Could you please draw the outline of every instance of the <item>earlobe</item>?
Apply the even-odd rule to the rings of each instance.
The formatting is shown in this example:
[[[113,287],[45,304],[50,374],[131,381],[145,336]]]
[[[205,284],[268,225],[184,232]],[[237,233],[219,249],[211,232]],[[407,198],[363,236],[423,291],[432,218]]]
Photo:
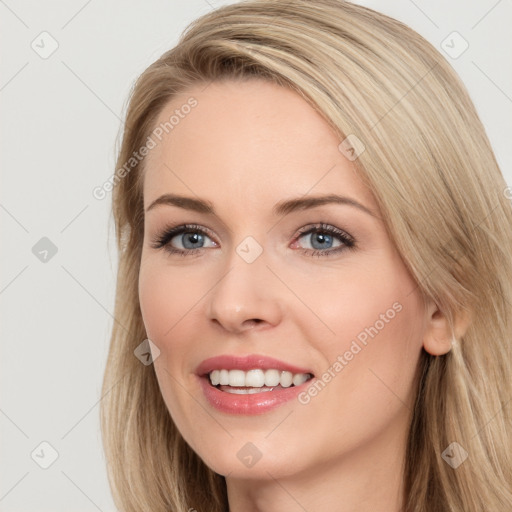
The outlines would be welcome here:
[[[431,304],[427,311],[427,323],[423,339],[423,347],[429,354],[437,356],[443,355],[449,352],[452,347],[452,343],[454,336],[458,341],[464,335],[471,322],[471,315],[466,311],[458,312],[454,320],[454,328],[452,332],[448,319],[445,314],[441,311],[437,305]]]

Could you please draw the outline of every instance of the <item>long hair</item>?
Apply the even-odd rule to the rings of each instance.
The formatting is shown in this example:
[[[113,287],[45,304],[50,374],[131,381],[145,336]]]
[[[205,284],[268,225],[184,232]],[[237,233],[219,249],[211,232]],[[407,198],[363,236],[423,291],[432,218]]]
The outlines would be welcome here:
[[[144,366],[133,353],[146,336],[137,293],[144,220],[141,180],[145,158],[132,159],[146,143],[165,104],[189,86],[219,80],[263,79],[295,90],[322,115],[342,141],[357,141],[360,153],[353,163],[358,173],[374,194],[391,237],[423,296],[434,301],[453,327],[463,314],[472,319],[463,336],[454,335],[452,349],[445,355],[435,357],[422,350],[417,378],[418,385],[404,460],[404,512],[510,512],[512,508],[512,366],[512,206],[505,193],[507,187],[482,124],[462,82],[440,53],[420,35],[400,22],[372,10],[340,0],[256,0],[227,5],[191,22],[175,47],[165,53],[140,76],[132,91],[114,178],[113,211],[119,255],[114,325],[103,385],[101,424],[109,480],[116,505],[124,512],[185,512],[194,507],[197,511],[224,512],[228,507],[225,478],[209,469],[181,437],[163,401],[152,365]],[[456,468],[446,462],[445,450],[455,441],[467,454],[467,459]]]

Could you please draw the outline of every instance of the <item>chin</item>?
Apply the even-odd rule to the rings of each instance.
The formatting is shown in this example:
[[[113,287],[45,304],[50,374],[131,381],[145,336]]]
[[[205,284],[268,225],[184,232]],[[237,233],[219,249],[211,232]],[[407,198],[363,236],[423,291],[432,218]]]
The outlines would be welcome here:
[[[304,470],[304,458],[300,467],[297,463],[297,453],[293,450],[288,453],[278,446],[272,444],[269,440],[251,441],[250,438],[254,439],[254,436],[247,435],[234,437],[222,448],[217,444],[208,449],[196,452],[210,469],[223,476],[236,479],[244,479],[267,480],[274,478],[283,478]]]

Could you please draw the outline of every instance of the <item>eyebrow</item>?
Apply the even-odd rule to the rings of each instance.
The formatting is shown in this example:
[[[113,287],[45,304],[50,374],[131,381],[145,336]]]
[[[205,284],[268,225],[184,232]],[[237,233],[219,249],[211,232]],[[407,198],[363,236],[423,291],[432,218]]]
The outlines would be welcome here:
[[[308,209],[323,205],[330,204],[346,205],[354,207],[376,218],[379,218],[374,211],[355,200],[349,197],[333,194],[328,194],[330,195],[301,197],[287,200],[277,203],[272,210],[273,214],[277,216],[283,216],[296,211]],[[164,194],[151,203],[146,210],[147,212],[160,205],[167,205],[174,206],[204,214],[217,215],[211,202],[205,200],[173,194]]]

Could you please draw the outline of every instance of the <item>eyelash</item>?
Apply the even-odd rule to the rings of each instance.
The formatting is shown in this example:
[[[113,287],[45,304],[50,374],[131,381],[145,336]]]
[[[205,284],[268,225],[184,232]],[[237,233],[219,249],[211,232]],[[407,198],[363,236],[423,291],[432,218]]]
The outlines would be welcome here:
[[[305,235],[316,233],[327,233],[338,238],[344,244],[334,249],[324,250],[298,249],[303,253],[308,255],[320,257],[325,256],[331,256],[347,249],[354,249],[356,246],[354,238],[343,231],[331,225],[323,223],[320,223],[313,226],[306,226],[300,229],[294,241]],[[207,229],[195,224],[187,224],[174,227],[168,227],[164,229],[162,233],[155,238],[151,245],[152,248],[157,249],[163,248],[169,253],[184,256],[190,256],[193,252],[196,257],[206,248],[188,249],[183,250],[174,248],[169,245],[170,240],[176,236],[183,233],[198,233],[212,238]]]

